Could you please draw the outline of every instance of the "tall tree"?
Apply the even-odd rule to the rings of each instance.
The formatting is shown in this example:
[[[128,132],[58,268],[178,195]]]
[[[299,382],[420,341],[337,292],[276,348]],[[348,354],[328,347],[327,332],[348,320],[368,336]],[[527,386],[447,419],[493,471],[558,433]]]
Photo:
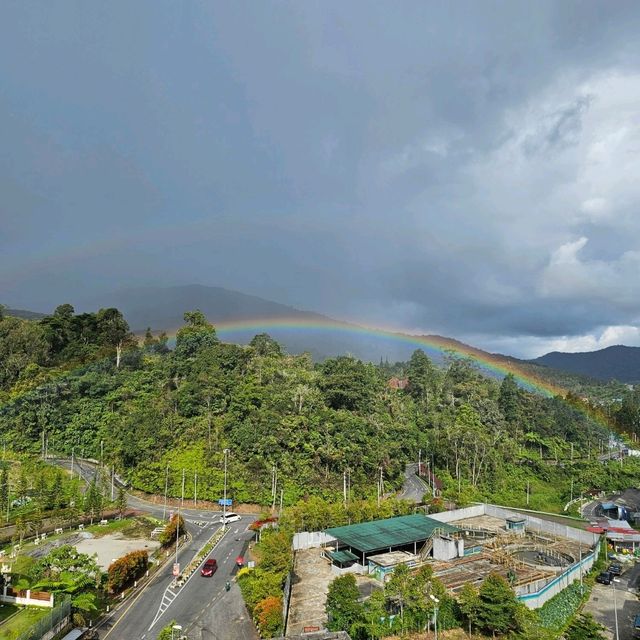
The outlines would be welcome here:
[[[332,631],[350,631],[353,625],[359,622],[363,619],[363,608],[359,601],[359,593],[354,575],[349,573],[334,579],[329,586],[326,604],[326,611],[329,619],[328,628]]]
[[[119,310],[115,308],[108,308],[104,309],[100,309],[96,315],[97,324],[101,343],[116,349],[116,368],[119,368],[121,358],[122,350],[126,340],[131,340],[131,336],[128,324]]]
[[[519,604],[513,591],[506,580],[498,574],[490,574],[483,582],[480,588],[477,618],[479,627],[486,632],[504,634],[517,629],[517,612]]]
[[[423,350],[419,349],[413,352],[410,359],[407,372],[408,378],[408,390],[415,400],[428,403],[430,397],[437,387],[438,373],[432,362],[424,352]]]

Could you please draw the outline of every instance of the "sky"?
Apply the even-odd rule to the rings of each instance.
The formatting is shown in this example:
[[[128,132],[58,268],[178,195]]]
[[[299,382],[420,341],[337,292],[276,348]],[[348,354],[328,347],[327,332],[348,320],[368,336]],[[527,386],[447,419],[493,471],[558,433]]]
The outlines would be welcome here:
[[[640,345],[640,4],[622,1],[504,2],[306,2],[38,1],[0,4],[0,301],[10,306],[42,311],[130,286],[196,284],[226,287],[362,324],[454,337],[489,350],[530,358],[552,350],[585,351],[615,344]]]

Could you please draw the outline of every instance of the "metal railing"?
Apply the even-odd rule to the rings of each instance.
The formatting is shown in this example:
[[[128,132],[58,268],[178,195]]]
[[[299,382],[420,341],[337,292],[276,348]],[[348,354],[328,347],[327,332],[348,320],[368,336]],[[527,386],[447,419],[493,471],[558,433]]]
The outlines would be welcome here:
[[[39,640],[57,626],[69,618],[71,611],[71,600],[67,599],[55,607],[45,616],[39,620],[28,630],[16,638],[16,640]]]

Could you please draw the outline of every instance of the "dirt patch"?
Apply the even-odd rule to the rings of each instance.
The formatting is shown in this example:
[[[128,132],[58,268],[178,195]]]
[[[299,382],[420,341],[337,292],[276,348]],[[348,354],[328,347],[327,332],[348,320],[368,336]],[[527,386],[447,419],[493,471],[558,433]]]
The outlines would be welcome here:
[[[159,542],[142,538],[136,539],[125,538],[121,532],[115,534],[105,535],[99,538],[93,538],[85,539],[76,544],[76,549],[80,552],[90,555],[97,554],[97,564],[105,571],[113,561],[133,551],[140,550],[146,550],[150,553],[161,546]]]

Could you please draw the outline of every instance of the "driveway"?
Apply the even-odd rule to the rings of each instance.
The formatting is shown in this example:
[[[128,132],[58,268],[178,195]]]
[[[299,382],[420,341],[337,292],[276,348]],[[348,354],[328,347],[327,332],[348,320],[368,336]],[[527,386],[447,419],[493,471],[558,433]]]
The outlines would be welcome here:
[[[590,598],[583,610],[592,614],[597,621],[605,627],[605,636],[612,640],[616,638],[615,631],[615,612],[614,601],[617,609],[619,640],[630,640],[634,639],[633,625],[635,617],[640,611],[640,602],[636,594],[640,580],[640,564],[630,565],[614,584],[608,586],[595,583]]]

